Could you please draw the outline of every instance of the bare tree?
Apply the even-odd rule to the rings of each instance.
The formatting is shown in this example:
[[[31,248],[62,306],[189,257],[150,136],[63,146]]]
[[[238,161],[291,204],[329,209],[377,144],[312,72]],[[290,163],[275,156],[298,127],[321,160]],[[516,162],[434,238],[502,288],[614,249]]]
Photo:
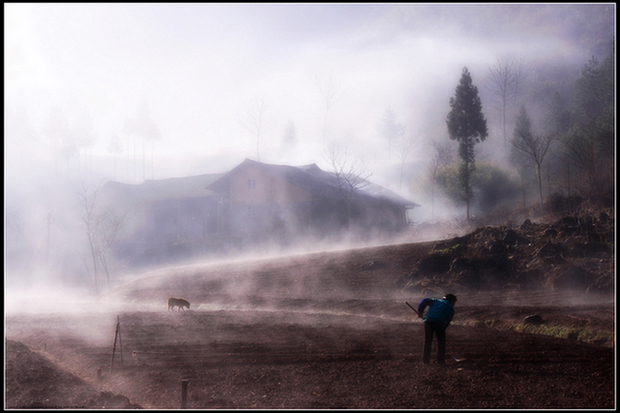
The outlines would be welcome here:
[[[154,141],[161,138],[161,134],[158,126],[151,116],[147,101],[143,99],[138,108],[135,116],[126,119],[124,127],[124,132],[134,136],[134,170],[135,172],[136,138],[142,138],[142,178],[146,179],[146,142],[147,140],[151,141],[151,177],[153,177],[154,171],[153,147]]]
[[[498,100],[496,104],[500,114],[500,120],[502,133],[504,140],[504,147],[507,151],[507,144],[509,140],[508,135],[507,127],[509,111],[517,105],[520,88],[527,76],[527,71],[524,63],[511,56],[505,56],[497,59],[495,64],[490,70],[488,80],[486,83],[487,87]]]
[[[394,143],[394,147],[399,156],[400,164],[400,182],[399,186],[402,188],[403,183],[404,179],[404,167],[407,160],[414,149],[418,143],[419,137],[414,135],[408,137],[402,134]]]
[[[263,98],[260,99],[255,97],[249,103],[243,116],[242,115],[241,123],[256,139],[256,153],[257,161],[260,161],[260,146],[261,138],[270,128],[270,123],[266,117],[267,106]]]
[[[83,178],[87,180],[91,178],[92,172],[92,149],[97,139],[90,113],[86,112],[80,112],[76,118],[73,125],[73,132],[78,144],[79,149],[84,155],[84,161]]]
[[[368,163],[359,157],[353,155],[347,147],[343,148],[332,142],[325,154],[326,161],[330,164],[334,177],[334,181],[346,202],[347,208],[347,216],[350,223],[352,201],[357,192],[369,184],[368,180],[372,174],[369,170]]]
[[[541,211],[542,212],[543,201],[542,178],[541,166],[543,163],[547,153],[553,140],[552,135],[538,135],[532,130],[531,123],[524,106],[522,106],[519,114],[513,136],[512,143],[517,152],[532,161],[536,168],[540,201]]]
[[[324,105],[323,128],[323,142],[326,142],[327,137],[328,119],[329,114],[333,106],[342,96],[342,88],[334,77],[332,72],[327,80],[320,80],[317,74],[314,79],[319,93],[323,99]]]
[[[117,134],[114,134],[110,139],[107,149],[109,153],[113,154],[114,159],[113,162],[113,179],[116,180],[117,172],[117,156],[123,153],[123,147]]]
[[[565,101],[556,90],[551,101],[547,107],[547,110],[543,119],[543,127],[544,133],[554,136],[558,142],[566,142],[566,136],[572,125],[572,116]],[[560,145],[554,152],[550,153],[551,157],[547,163],[548,175],[548,182],[554,177],[554,182],[557,187],[567,190],[568,197],[571,196],[572,176],[572,161],[567,146]],[[548,185],[550,191],[552,185]]]
[[[297,132],[293,121],[289,119],[286,124],[281,140],[280,149],[280,154],[285,154],[292,150],[296,146],[298,141]]]
[[[615,53],[611,53],[601,64],[594,58],[586,64],[575,84],[574,97],[574,123],[562,140],[574,168],[575,187],[578,191],[594,201],[613,205],[615,198],[615,151],[616,147],[615,72]]]
[[[119,213],[110,208],[104,208],[100,198],[100,192],[101,184],[92,190],[83,182],[81,191],[79,195],[83,204],[82,220],[85,225],[85,231],[88,242],[94,289],[96,294],[98,293],[100,271],[104,270],[106,274],[108,288],[110,285],[110,281],[108,265],[106,254],[110,249],[113,243],[122,229],[126,220],[127,212]]]
[[[432,217],[434,217],[435,190],[437,178],[440,172],[447,166],[453,162],[455,151],[452,142],[446,142],[432,141],[431,143],[433,155],[427,167],[427,170],[430,187]]]
[[[397,140],[403,137],[405,133],[405,127],[401,124],[397,122],[397,115],[393,108],[387,107],[385,111],[377,125],[377,130],[380,136],[386,140],[388,144],[388,150],[391,151],[396,145]]]

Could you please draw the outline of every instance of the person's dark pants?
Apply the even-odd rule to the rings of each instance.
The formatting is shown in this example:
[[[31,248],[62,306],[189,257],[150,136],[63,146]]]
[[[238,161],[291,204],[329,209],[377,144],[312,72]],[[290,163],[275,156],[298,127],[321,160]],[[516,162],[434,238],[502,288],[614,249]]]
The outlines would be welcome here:
[[[431,321],[424,321],[425,331],[425,340],[423,354],[423,361],[425,364],[429,364],[430,360],[432,340],[433,338],[433,334],[437,335],[438,349],[437,362],[442,365],[445,364],[446,335],[446,329],[442,326],[438,324]]]

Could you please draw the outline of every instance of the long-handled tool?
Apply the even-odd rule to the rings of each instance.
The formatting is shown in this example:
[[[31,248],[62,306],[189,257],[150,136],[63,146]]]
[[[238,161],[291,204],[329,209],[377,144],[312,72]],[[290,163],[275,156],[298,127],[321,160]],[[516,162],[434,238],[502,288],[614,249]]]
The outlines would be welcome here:
[[[411,308],[416,314],[419,318],[423,318],[423,316],[412,306],[406,301],[405,300],[405,304]]]
[[[405,300],[405,304],[411,308],[416,314],[419,318],[423,318],[423,316],[412,306],[406,301]],[[459,359],[454,356],[452,356],[453,360],[457,363],[459,363],[465,361],[465,359]],[[449,346],[453,347],[452,345]]]

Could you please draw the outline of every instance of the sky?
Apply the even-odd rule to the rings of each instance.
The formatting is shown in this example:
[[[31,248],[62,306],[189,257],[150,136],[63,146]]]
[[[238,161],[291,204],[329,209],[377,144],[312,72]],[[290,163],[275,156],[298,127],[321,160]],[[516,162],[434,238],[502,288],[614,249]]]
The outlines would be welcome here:
[[[270,163],[297,165],[315,163],[327,170],[325,147],[332,142],[355,149],[376,171],[396,161],[377,132],[377,124],[387,107],[394,109],[408,136],[424,141],[448,138],[445,122],[450,100],[464,67],[468,68],[475,84],[481,84],[497,57],[511,54],[527,60],[575,61],[584,64],[593,53],[592,33],[599,29],[615,35],[614,4],[489,4],[326,4],[134,3],[89,4],[5,3],[5,185],[19,192],[45,191],[49,178],[94,179],[138,183],[144,180],[224,172],[247,158]],[[251,114],[257,103],[263,104],[263,130],[259,140],[248,125],[258,117]],[[295,126],[297,146],[288,149],[281,145],[287,121]],[[335,93],[326,117],[326,99],[320,94],[331,84]],[[409,160],[423,162],[428,156],[421,143]],[[377,173],[375,179],[386,186],[390,184]]]
[[[412,174],[410,186],[398,182],[398,157],[379,134],[376,126],[387,109],[391,107],[415,147],[406,160],[420,172],[429,158],[429,142],[448,140],[445,119],[463,68],[467,67],[479,91],[490,128],[485,148],[498,142],[484,83],[493,64],[502,56],[512,56],[535,67],[580,68],[594,55],[605,58],[615,31],[615,4],[452,4],[364,3],[360,4],[118,3],[96,4],[4,3],[4,104],[5,252],[5,271],[15,283],[55,283],[41,263],[55,261],[61,278],[81,277],[86,260],[81,194],[110,180],[136,184],[147,180],[226,172],[248,158],[274,164],[303,165],[314,163],[329,171],[327,154],[332,144],[366,162],[371,182],[387,187],[422,206],[415,209],[417,221],[429,216],[428,200],[418,190],[425,176]],[[287,125],[295,125],[295,145],[283,145]],[[261,113],[260,140],[253,126]],[[15,266],[31,265],[29,276]]]

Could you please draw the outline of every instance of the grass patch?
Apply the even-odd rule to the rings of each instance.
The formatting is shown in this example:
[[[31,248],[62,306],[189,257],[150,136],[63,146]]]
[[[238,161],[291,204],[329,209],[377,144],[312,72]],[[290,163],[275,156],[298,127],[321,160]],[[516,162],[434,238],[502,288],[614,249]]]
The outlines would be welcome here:
[[[446,255],[451,253],[455,251],[462,246],[460,245],[462,244],[456,244],[456,245],[444,249],[438,250],[433,251],[430,255]]]
[[[512,326],[512,329],[517,332],[547,335],[560,338],[580,341],[582,342],[600,345],[613,346],[614,342],[614,333],[604,333],[591,330],[560,326],[556,326],[536,325],[520,323]]]
[[[512,324],[498,319],[490,319],[486,320],[460,320],[451,324],[477,328],[488,327],[486,328],[510,329],[516,332],[521,333],[539,334],[551,336],[564,339],[575,340],[587,343],[610,347],[614,346],[615,341],[613,333],[603,332],[592,330],[561,326],[557,326],[537,325],[521,323]]]

